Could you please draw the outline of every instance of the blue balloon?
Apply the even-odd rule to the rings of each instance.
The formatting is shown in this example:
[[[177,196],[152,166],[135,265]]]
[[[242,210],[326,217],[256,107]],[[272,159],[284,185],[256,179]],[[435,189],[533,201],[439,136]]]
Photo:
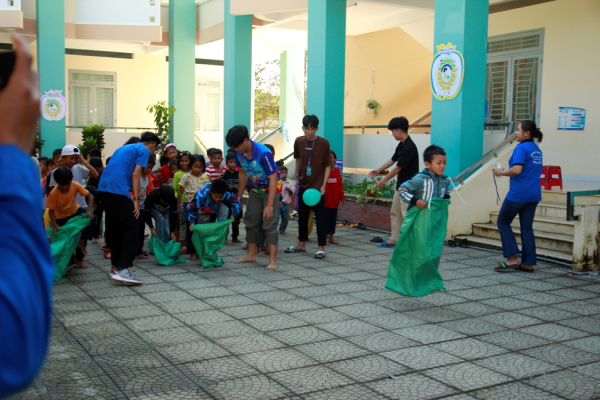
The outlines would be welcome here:
[[[304,203],[310,207],[314,206],[320,202],[321,198],[321,193],[319,190],[315,189],[307,189],[303,194],[303,199]]]

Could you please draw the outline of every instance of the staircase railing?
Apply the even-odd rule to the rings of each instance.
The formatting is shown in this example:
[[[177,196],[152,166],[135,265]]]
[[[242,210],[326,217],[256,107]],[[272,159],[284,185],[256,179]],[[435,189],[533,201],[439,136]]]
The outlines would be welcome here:
[[[582,196],[593,196],[600,195],[600,190],[593,190],[589,191],[583,191],[567,192],[567,216],[566,221],[579,221],[581,216],[574,215],[575,207],[575,197]]]
[[[465,178],[469,176],[477,169],[492,159],[498,157],[498,153],[506,147],[512,144],[516,139],[516,133],[513,133],[516,125],[516,121],[511,123],[485,124],[485,126],[507,126],[506,138],[487,153],[484,156],[462,172],[459,175],[452,179],[453,182],[458,182],[462,184]]]

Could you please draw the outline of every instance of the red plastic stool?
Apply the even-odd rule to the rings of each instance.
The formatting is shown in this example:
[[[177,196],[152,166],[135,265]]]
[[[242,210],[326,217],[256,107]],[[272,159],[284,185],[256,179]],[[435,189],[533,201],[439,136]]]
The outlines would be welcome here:
[[[561,167],[557,166],[543,166],[542,173],[540,177],[540,181],[545,190],[549,190],[555,186],[559,186],[562,191],[563,186],[562,183],[562,178]],[[558,176],[555,178],[554,176]]]

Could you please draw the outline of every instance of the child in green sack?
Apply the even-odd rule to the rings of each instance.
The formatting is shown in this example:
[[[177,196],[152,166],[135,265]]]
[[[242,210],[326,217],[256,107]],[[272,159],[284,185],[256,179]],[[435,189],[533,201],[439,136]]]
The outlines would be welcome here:
[[[407,296],[420,297],[438,291],[445,291],[442,279],[438,271],[446,230],[450,192],[449,194],[450,179],[443,174],[446,168],[446,153],[441,147],[433,145],[427,148],[423,154],[426,169],[416,175],[410,180],[403,183],[398,190],[398,194],[404,202],[409,203],[409,208],[400,231],[399,239],[395,247],[389,266],[385,289]]]

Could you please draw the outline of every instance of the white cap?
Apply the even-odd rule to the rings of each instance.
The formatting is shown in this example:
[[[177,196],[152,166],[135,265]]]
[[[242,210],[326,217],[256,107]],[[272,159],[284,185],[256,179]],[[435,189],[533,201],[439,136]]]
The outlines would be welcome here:
[[[80,155],[81,153],[78,147],[74,145],[68,145],[64,146],[61,153],[61,157],[59,160],[59,161],[65,156],[76,155]]]

